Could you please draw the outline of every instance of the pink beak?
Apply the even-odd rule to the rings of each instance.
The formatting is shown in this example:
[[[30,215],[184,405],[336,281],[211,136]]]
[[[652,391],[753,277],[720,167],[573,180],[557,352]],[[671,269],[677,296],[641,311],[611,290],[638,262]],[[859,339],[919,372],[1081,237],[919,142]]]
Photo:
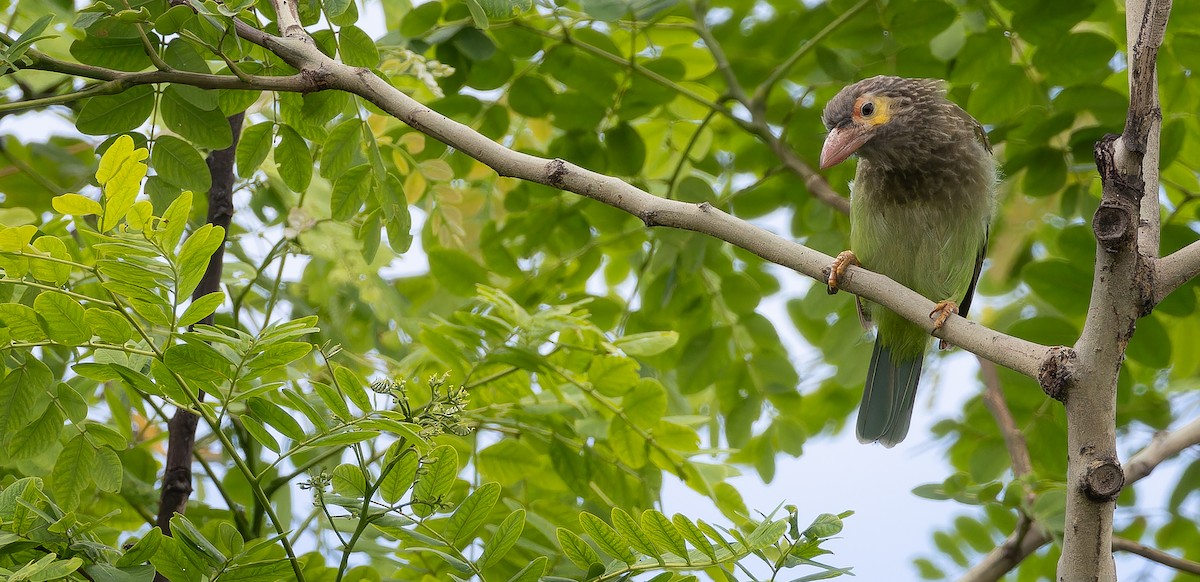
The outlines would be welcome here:
[[[871,133],[855,124],[832,129],[825,141],[821,152],[819,164],[822,170],[827,169],[842,162],[853,154],[870,139]]]

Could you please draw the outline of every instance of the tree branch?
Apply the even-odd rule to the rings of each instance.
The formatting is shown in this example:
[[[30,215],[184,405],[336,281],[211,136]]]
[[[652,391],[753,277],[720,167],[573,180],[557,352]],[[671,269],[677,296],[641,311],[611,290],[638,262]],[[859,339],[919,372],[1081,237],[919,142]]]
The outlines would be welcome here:
[[[171,535],[170,520],[175,513],[184,513],[193,488],[191,470],[198,416],[183,408],[178,408],[168,423],[169,438],[157,520],[157,525],[167,535]],[[231,145],[225,149],[210,152],[207,161],[212,180],[208,196],[208,222],[224,228],[227,236],[233,213],[232,194],[235,179],[234,170],[234,156],[241,132],[244,113],[238,113],[228,118],[233,137]],[[219,290],[223,265],[224,243],[211,256],[204,275],[193,293],[193,300]],[[212,324],[214,316],[210,314],[198,323]],[[203,400],[205,393],[200,391],[197,398]],[[156,580],[167,580],[158,573]]]
[[[1157,304],[1178,288],[1200,274],[1200,241],[1196,241],[1173,253],[1154,262],[1155,273],[1154,278],[1155,285],[1153,298],[1154,304]]]
[[[559,159],[546,159],[510,149],[477,132],[426,107],[365,68],[353,67],[337,62],[320,52],[306,36],[282,38],[265,33],[239,21],[234,21],[238,35],[269,50],[324,89],[339,89],[362,97],[413,128],[440,141],[495,169],[501,176],[514,177],[579,194],[633,214],[649,226],[669,226],[711,235],[822,282],[827,279],[823,272],[833,261],[829,256],[769,232],[704,203],[698,205],[659,198],[618,179],[591,171]],[[1029,377],[1038,378],[1057,350],[1004,334],[954,315],[934,335]],[[881,304],[932,333],[933,323],[928,316],[935,303],[883,276],[855,267],[847,271],[842,288]]]
[[[1161,432],[1156,435],[1149,445],[1133,456],[1125,463],[1126,482],[1132,483],[1150,474],[1158,464],[1178,454],[1186,448],[1200,444],[1200,417],[1172,432]]]
[[[1117,579],[1111,552],[1114,507],[1125,480],[1116,449],[1116,387],[1126,348],[1138,318],[1148,313],[1152,304],[1152,264],[1143,252],[1157,253],[1157,233],[1148,241],[1139,241],[1142,228],[1140,212],[1146,198],[1158,196],[1156,174],[1146,168],[1158,165],[1159,153],[1149,134],[1157,129],[1160,116],[1157,105],[1154,67],[1170,10],[1170,0],[1133,0],[1126,4],[1127,29],[1131,51],[1129,80],[1131,99],[1123,135],[1104,137],[1095,147],[1096,166],[1102,181],[1102,199],[1091,224],[1098,244],[1090,304],[1082,333],[1074,348],[1078,358],[1064,398],[1067,421],[1068,473],[1063,549],[1056,574],[1060,580],[1093,580],[1105,582]],[[1153,243],[1155,248],[1146,252],[1145,245]]]
[[[1114,551],[1126,551],[1143,557],[1147,559],[1180,571],[1193,574],[1200,574],[1200,563],[1174,556],[1165,552],[1129,539],[1114,537],[1112,541],[1112,547]]]
[[[741,128],[764,141],[779,158],[787,169],[800,177],[809,193],[842,214],[849,214],[849,200],[834,190],[823,176],[795,154],[782,138],[774,134],[760,111],[751,110],[751,120],[736,116],[729,108],[711,101],[649,69],[576,39],[563,38],[542,30],[530,27],[521,27],[529,32],[570,44],[589,53],[623,66],[629,66],[633,71],[662,86],[668,88],[693,101],[720,114]],[[829,32],[823,31],[816,38],[822,37]],[[835,28],[826,27],[830,32]]]
[[[977,356],[980,364],[985,390],[982,399],[996,421],[999,427],[1009,453],[1015,477],[1019,478],[1032,473],[1032,465],[1027,444],[1010,411],[1005,400],[996,366],[992,362]]]
[[[1050,536],[1040,529],[1034,528],[1022,536],[1017,532],[990,552],[961,578],[958,582],[995,582],[1014,568],[1028,556],[1050,541]],[[1200,444],[1200,417],[1174,431],[1159,433],[1150,444],[1130,458],[1124,465],[1124,479],[1126,488],[1147,476],[1162,462],[1176,455],[1186,448]]]

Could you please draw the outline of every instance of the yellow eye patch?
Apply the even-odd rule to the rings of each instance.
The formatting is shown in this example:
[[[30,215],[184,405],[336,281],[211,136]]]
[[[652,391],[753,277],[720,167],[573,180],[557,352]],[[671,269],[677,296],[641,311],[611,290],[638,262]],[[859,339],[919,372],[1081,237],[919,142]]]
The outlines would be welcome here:
[[[891,99],[884,96],[862,96],[857,99],[854,106],[853,116],[856,121],[862,122],[872,126],[878,126],[887,123],[890,119],[890,111]]]

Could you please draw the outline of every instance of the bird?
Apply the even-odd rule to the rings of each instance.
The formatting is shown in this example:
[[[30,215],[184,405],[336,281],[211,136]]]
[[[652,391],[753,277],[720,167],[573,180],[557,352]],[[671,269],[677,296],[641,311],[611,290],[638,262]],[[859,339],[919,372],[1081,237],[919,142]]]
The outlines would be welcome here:
[[[822,171],[855,156],[858,160],[850,198],[850,250],[840,253],[829,270],[828,292],[837,293],[838,281],[853,264],[886,276],[937,303],[930,315],[936,331],[954,312],[966,317],[985,257],[998,177],[992,151],[983,125],[947,97],[944,81],[878,75],[846,86],[823,108],[822,121],[828,131],[818,160]],[[880,305],[858,299],[857,306],[864,325],[874,322],[877,332],[855,429],[860,443],[878,442],[889,449],[905,439],[910,426],[915,396],[929,337],[921,328]]]

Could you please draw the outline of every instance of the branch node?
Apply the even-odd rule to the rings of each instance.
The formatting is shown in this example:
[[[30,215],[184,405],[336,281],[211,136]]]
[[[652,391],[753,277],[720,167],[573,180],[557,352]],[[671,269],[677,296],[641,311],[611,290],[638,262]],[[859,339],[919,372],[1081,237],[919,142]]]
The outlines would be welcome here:
[[[1103,201],[1093,217],[1092,224],[1096,239],[1107,253],[1116,253],[1126,247],[1133,239],[1134,228],[1129,210],[1122,205]]]
[[[550,185],[560,189],[564,187],[564,178],[569,171],[564,160],[556,158],[546,163],[547,175],[547,180]]]
[[[1103,458],[1092,460],[1088,465],[1084,478],[1083,488],[1085,493],[1090,499],[1100,502],[1112,501],[1116,499],[1123,487],[1125,481],[1124,472],[1117,458]]]
[[[1072,376],[1077,354],[1073,349],[1063,346],[1055,346],[1049,350],[1038,371],[1038,380],[1044,392],[1053,399],[1064,402],[1067,396],[1067,386]]]
[[[705,201],[697,205],[698,210],[702,213],[708,213],[713,207],[709,202]]]

